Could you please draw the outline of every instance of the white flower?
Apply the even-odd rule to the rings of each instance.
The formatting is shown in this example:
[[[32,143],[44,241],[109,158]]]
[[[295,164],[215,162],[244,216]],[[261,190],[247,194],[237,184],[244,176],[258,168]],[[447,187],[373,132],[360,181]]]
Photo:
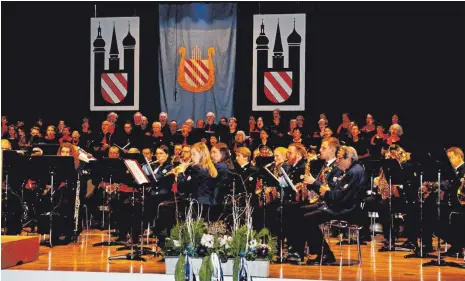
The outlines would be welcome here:
[[[203,235],[201,239],[201,245],[202,245],[208,248],[213,248],[214,246],[214,239],[213,235],[207,234],[203,234]]]
[[[257,242],[255,239],[253,241],[252,239],[249,243],[249,246],[252,250],[256,248],[258,243]]]
[[[225,235],[220,239],[220,246],[225,246],[226,249],[229,249],[230,247],[230,243],[232,242],[233,238],[233,237]]]
[[[173,243],[175,247],[180,247],[181,245],[180,241],[176,240],[173,240]]]

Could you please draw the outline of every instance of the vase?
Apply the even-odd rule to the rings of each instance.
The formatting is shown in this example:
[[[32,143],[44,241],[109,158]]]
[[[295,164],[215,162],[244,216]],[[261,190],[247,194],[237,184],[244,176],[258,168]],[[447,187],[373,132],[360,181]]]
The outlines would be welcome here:
[[[257,259],[253,261],[246,261],[249,273],[252,277],[269,277],[269,266],[270,262],[267,260],[261,260]],[[165,256],[165,273],[167,274],[174,275],[179,256]],[[221,264],[224,276],[233,276],[233,270],[234,258],[228,258],[227,262]],[[203,258],[191,258],[192,264],[192,269],[194,273],[198,276],[199,271],[202,263]]]

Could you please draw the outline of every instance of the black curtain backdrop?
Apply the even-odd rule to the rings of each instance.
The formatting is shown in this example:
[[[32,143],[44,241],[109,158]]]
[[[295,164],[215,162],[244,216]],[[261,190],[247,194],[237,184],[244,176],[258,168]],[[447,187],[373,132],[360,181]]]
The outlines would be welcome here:
[[[339,3],[335,2],[243,2],[238,4],[237,54],[234,110],[243,128],[247,128],[248,115],[263,116],[268,124],[271,120],[271,112],[252,112],[252,84],[253,14],[307,13],[306,60],[306,109],[304,113],[307,125],[316,128],[319,114],[325,112],[333,130],[341,123],[341,112],[350,112],[353,119],[363,125],[365,113],[372,113],[376,120],[388,126],[393,113],[398,113],[407,139],[417,148],[434,146],[440,150],[443,146],[458,145],[464,148],[465,64],[465,4],[456,2],[372,2]],[[158,2],[2,2],[2,115],[7,115],[12,122],[22,118],[29,125],[41,116],[47,124],[63,119],[73,126],[78,126],[82,116],[89,116],[97,128],[107,112],[90,112],[90,18],[94,16],[94,4],[97,4],[97,17],[140,16],[140,111],[149,118],[150,123],[157,119],[160,110],[158,72]],[[118,112],[121,121],[131,118],[134,112]],[[282,112],[283,118],[295,117],[299,112]]]

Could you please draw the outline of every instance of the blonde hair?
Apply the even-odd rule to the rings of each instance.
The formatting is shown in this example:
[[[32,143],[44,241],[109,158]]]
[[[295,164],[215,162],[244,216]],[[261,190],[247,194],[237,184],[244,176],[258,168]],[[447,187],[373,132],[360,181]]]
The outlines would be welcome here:
[[[218,174],[218,173],[211,159],[209,150],[207,146],[203,143],[199,142],[192,145],[191,150],[195,150],[199,152],[200,156],[199,164],[198,165],[202,168],[206,170],[208,170],[209,174],[212,178],[216,178]]]
[[[390,151],[396,151],[397,154],[399,158],[398,161],[401,163],[403,163],[410,160],[411,158],[411,153],[406,152],[401,146],[397,145],[391,145],[386,153],[388,158],[389,157],[392,158]]]
[[[403,135],[403,131],[402,127],[398,124],[394,124],[390,126],[389,131],[390,133],[391,129],[395,129],[394,128],[397,130],[398,134],[398,136],[402,136]]]
[[[460,148],[456,147],[452,147],[448,149],[447,152],[459,157],[459,158],[463,160],[464,158],[464,154],[462,150]]]
[[[12,146],[9,140],[5,139],[1,139],[2,147],[4,143],[5,145],[6,143],[7,149],[8,150],[12,150]]]
[[[246,147],[240,147],[235,151],[236,155],[239,154],[241,154],[247,158],[249,158],[251,155],[251,151]]]
[[[274,149],[274,153],[280,154],[285,156],[286,160],[287,159],[288,149],[284,147],[278,147]]]

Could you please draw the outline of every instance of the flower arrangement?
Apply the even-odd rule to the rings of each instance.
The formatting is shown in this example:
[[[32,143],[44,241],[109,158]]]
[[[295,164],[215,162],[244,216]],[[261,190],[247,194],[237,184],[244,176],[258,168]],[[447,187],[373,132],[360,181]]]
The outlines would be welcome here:
[[[268,229],[264,228],[257,232],[252,229],[252,221],[251,217],[252,211],[250,204],[246,204],[246,208],[237,208],[233,197],[233,204],[232,225],[228,226],[222,221],[207,223],[199,216],[194,219],[193,212],[193,201],[186,213],[186,217],[185,221],[180,221],[171,229],[169,237],[167,237],[163,251],[164,256],[180,256],[176,266],[175,275],[176,281],[181,280],[185,280],[190,271],[188,262],[189,258],[203,258],[202,264],[199,271],[199,278],[201,281],[206,280],[212,280],[212,276],[217,276],[221,271],[220,261],[224,263],[230,258],[234,259],[233,274],[233,280],[237,280],[246,260],[251,261],[258,259],[272,261],[274,260],[277,252],[277,238],[270,233]],[[202,214],[201,210],[198,210],[197,214]],[[249,203],[251,200],[245,200]]]

